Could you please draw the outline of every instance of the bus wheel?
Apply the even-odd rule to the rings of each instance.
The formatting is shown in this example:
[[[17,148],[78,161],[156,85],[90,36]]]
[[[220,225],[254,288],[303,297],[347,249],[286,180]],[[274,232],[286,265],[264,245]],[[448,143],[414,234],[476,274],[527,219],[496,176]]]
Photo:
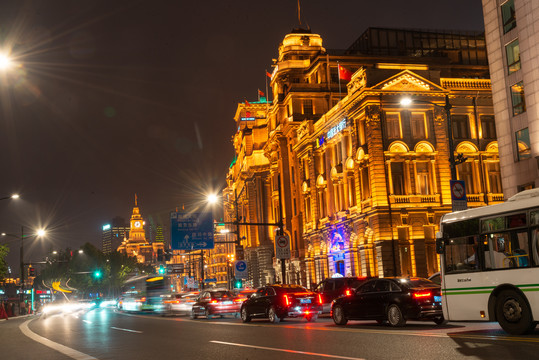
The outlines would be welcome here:
[[[529,307],[523,296],[513,290],[504,290],[497,296],[496,309],[496,316],[499,324],[507,333],[515,335],[521,335],[529,332],[534,329],[534,324]]]

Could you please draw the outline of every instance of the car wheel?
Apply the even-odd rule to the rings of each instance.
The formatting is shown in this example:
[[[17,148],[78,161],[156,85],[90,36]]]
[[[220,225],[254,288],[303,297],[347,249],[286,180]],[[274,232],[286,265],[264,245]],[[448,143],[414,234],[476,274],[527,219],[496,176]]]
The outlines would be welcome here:
[[[529,332],[534,329],[535,324],[532,319],[531,312],[524,297],[515,291],[513,290],[504,290],[498,295],[496,305],[496,317],[498,322],[503,329],[505,331],[510,334],[517,335],[521,335]]]
[[[190,318],[193,319],[197,319],[197,315],[195,311],[195,309],[192,309],[190,314]]]
[[[246,307],[242,307],[241,312],[241,316],[242,322],[246,323],[251,321],[251,318],[248,313]]]
[[[314,315],[310,315],[306,316],[306,320],[309,322],[316,322],[318,318],[318,315],[316,314],[312,314]]]
[[[276,312],[275,308],[273,306],[269,309],[268,313],[268,317],[270,322],[273,323],[279,323],[280,319]]]
[[[401,309],[395,304],[393,304],[388,307],[387,312],[387,316],[389,325],[395,327],[400,327],[405,325],[406,321],[406,320],[403,315]]]
[[[334,321],[336,325],[346,325],[348,321],[344,313],[344,309],[340,306],[338,305],[333,308],[332,315],[333,321]]]
[[[445,325],[447,324],[447,320],[444,319],[443,315],[438,317],[437,317],[432,320],[436,323],[434,324],[441,325]]]

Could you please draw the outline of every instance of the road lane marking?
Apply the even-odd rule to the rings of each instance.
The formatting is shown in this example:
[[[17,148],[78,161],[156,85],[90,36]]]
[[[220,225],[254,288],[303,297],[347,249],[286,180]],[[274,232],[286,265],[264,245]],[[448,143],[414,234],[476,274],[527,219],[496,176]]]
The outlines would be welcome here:
[[[21,324],[19,327],[23,334],[31,339],[55,350],[65,355],[77,360],[98,360],[98,359],[89,355],[63,345],[52,341],[33,332],[28,328],[28,323],[34,320],[32,319]]]
[[[90,324],[92,324],[92,322],[87,320],[83,319],[83,322]]]
[[[232,322],[205,321],[176,318],[153,317],[144,315],[128,314],[117,312],[122,315],[150,319],[183,322],[193,322],[203,324],[234,326],[269,327],[273,328],[282,327],[292,329],[342,332],[374,334],[397,335],[424,337],[451,338],[459,338],[475,340],[508,341],[538,343],[539,338],[527,337],[517,337],[505,335],[471,334],[467,334],[465,330],[461,333],[423,332],[401,330],[363,329],[347,327],[340,327],[321,325],[322,327],[311,325],[300,326],[302,324],[281,324],[277,325],[262,322],[249,324]],[[436,331],[443,331],[441,330],[433,330]]]
[[[221,344],[234,346],[251,348],[267,350],[273,351],[277,351],[291,353],[307,355],[322,357],[331,358],[341,359],[354,360],[366,360],[363,358],[349,357],[343,356],[326,354],[309,352],[295,350],[274,348],[244,344],[232,343],[212,340],[211,343]]]
[[[111,327],[112,329],[124,331],[128,332],[137,333],[142,333],[144,332],[140,331],[128,329],[113,327]]]

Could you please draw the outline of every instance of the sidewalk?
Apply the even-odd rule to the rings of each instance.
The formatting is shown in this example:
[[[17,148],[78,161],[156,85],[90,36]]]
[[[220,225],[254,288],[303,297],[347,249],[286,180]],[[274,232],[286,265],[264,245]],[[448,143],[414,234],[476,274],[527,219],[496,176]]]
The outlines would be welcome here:
[[[9,319],[0,319],[0,322],[2,322],[13,319],[25,318],[30,316],[37,315],[39,314],[36,313],[32,314],[20,315],[9,317]]]

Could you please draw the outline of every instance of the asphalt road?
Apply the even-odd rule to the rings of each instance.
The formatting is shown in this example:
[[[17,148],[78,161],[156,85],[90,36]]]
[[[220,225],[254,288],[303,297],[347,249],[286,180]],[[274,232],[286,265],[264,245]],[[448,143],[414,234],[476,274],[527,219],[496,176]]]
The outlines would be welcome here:
[[[396,329],[370,322],[350,322],[347,326],[337,327],[330,318],[321,318],[314,324],[301,319],[288,319],[278,324],[271,324],[265,320],[254,320],[246,325],[236,318],[190,320],[185,317],[168,318],[152,315],[142,315],[118,313],[113,309],[97,309],[74,314],[39,317],[15,318],[0,322],[0,353],[2,359],[131,359],[321,359],[453,359],[466,357],[472,359],[528,359],[537,358],[539,350],[539,329],[534,334],[523,336],[508,336],[494,323],[454,323],[440,327],[428,322],[409,322],[406,327]]]

